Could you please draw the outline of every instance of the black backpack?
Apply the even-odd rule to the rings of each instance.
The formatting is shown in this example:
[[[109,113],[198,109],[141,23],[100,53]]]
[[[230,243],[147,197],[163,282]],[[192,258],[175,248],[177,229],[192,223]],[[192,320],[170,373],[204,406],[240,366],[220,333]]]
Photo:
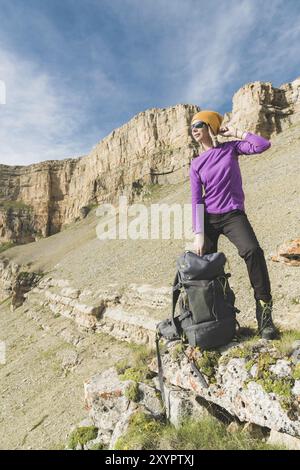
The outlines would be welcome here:
[[[173,285],[172,308],[172,317],[157,324],[157,337],[162,336],[169,340],[183,339],[193,347],[197,346],[204,350],[220,347],[230,342],[236,334],[236,313],[240,311],[234,306],[235,296],[229,285],[228,278],[232,275],[223,271],[226,261],[225,254],[220,252],[199,256],[191,251],[187,251],[177,259],[177,271]],[[180,311],[175,315],[177,301]]]

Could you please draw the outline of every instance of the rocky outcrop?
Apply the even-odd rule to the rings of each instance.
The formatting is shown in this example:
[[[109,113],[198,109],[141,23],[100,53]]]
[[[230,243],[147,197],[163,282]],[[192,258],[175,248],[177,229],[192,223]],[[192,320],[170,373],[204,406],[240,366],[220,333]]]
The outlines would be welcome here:
[[[2,236],[0,241],[15,240],[19,242],[33,241],[37,238],[47,236],[59,231],[63,223],[69,220],[68,215],[72,210],[74,195],[72,192],[71,184],[72,176],[75,175],[75,169],[82,159],[68,159],[60,161],[48,161],[26,166],[16,166],[0,165],[0,182],[1,186],[0,193],[0,229]],[[18,225],[13,223],[16,217],[16,213],[22,211],[24,216],[27,209],[27,218],[23,219],[23,223]],[[31,226],[31,239],[24,238],[23,230],[25,226]],[[8,219],[12,219],[12,223],[8,226],[4,223]],[[77,173],[78,181],[80,178]]]
[[[12,292],[11,309],[12,311],[19,307],[24,303],[26,294],[32,289],[36,286],[42,277],[42,273],[38,273],[23,271],[25,272],[19,272],[16,277],[14,281]]]
[[[300,434],[299,355],[299,340],[293,343],[290,355],[284,355],[277,349],[264,340],[260,340],[238,345],[231,345],[218,351],[202,352],[187,345],[184,349],[180,342],[172,342],[162,354],[164,377],[164,391],[165,403],[163,408],[156,392],[160,389],[158,377],[154,377],[146,383],[129,379],[130,373],[126,375],[126,367],[115,366],[119,369],[111,368],[85,382],[84,387],[85,404],[89,414],[90,425],[97,427],[97,441],[110,449],[115,449],[118,439],[126,434],[129,424],[136,413],[148,414],[155,420],[166,419],[178,428],[186,418],[201,419],[210,414],[227,425],[228,432],[246,432],[257,439],[266,441],[271,444],[283,445],[292,449],[300,449]],[[192,359],[206,382],[206,386],[200,381],[195,369],[190,367]],[[149,365],[152,372],[157,373],[156,358]]]
[[[7,259],[8,258],[0,259],[0,303],[6,299],[11,296],[13,291],[13,287],[16,281],[18,274],[23,268],[16,263]]]
[[[299,238],[297,239],[288,241],[279,246],[276,254],[271,256],[272,261],[279,262],[290,265],[291,266],[300,266],[300,240]]]
[[[88,289],[80,289],[72,287],[68,280],[45,277],[35,284],[32,289],[22,294],[26,301],[26,309],[34,311],[42,307],[47,309],[55,316],[61,316],[72,319],[81,330],[108,334],[115,338],[123,341],[154,345],[155,339],[156,325],[160,319],[167,315],[170,308],[171,291],[169,287],[154,288],[150,285],[143,285],[129,284],[125,289],[114,284],[99,289],[93,292]],[[9,278],[13,285],[17,282],[18,274],[13,278]],[[3,299],[8,297],[7,293],[13,293],[8,291],[3,295]]]
[[[93,424],[98,428],[98,438],[111,449],[113,449],[117,440],[126,430],[131,416],[138,411],[142,411],[150,413],[156,417],[162,417],[164,412],[155,387],[144,384],[139,384],[138,398],[130,395],[131,386],[135,383],[130,380],[121,381],[115,369],[111,368],[101,374],[95,376],[84,384],[85,396],[85,405],[89,412],[89,416],[92,420]]]
[[[258,81],[244,85],[233,95],[233,106],[232,112],[225,114],[224,124],[229,123],[235,127],[259,134],[269,139],[295,123],[300,122],[300,76],[290,83],[284,84],[277,88],[273,86],[271,82],[262,82]]]
[[[218,356],[217,352],[197,353],[195,359],[193,348],[188,348],[186,354],[176,354],[176,361],[173,354],[164,354],[162,359],[165,379],[170,383],[185,390],[192,391],[205,400],[221,407],[233,416],[237,417],[241,422],[249,422],[300,438],[300,398],[298,385],[299,381],[299,362],[293,360],[293,356],[281,358],[282,354],[274,347],[268,345],[268,341],[260,340],[244,348],[243,345],[230,348]],[[206,379],[208,387],[204,387],[196,374],[192,371],[189,359],[191,353],[202,374]],[[294,347],[299,348],[298,344]]]

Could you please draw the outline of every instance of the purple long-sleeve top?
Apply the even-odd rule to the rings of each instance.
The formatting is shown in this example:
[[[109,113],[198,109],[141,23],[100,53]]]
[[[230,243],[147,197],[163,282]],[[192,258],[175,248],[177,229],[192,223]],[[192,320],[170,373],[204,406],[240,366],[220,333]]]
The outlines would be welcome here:
[[[203,203],[204,212],[216,214],[221,214],[236,209],[244,210],[244,201],[245,197],[242,187],[242,178],[238,160],[238,156],[242,154],[258,154],[263,152],[271,146],[271,142],[261,136],[248,132],[243,140],[230,141],[218,144],[217,146],[202,153],[192,160],[190,168],[190,179],[192,199],[192,224],[194,233],[204,232],[203,222],[199,210]],[[205,195],[202,194],[202,184],[205,191]]]

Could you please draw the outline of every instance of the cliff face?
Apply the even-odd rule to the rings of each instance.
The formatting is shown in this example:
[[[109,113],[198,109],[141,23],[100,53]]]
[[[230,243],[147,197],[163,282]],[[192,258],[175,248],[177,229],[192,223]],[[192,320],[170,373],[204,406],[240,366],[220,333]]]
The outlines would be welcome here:
[[[282,131],[300,120],[300,77],[290,83],[284,84],[277,88],[273,87],[271,82],[255,82],[247,84],[237,91],[233,97],[233,106],[232,113],[227,113],[226,118],[233,125],[264,136],[268,139]]]
[[[95,146],[89,155],[75,159],[68,159],[60,161],[48,161],[27,166],[14,166],[0,165],[0,241],[12,241],[20,243],[31,241],[40,236],[48,236],[60,230],[63,224],[69,223],[79,216],[81,208],[88,205],[116,201],[120,194],[126,194],[131,202],[142,194],[144,185],[152,183],[164,183],[181,180],[188,175],[188,160],[197,151],[189,133],[188,124],[192,116],[199,108],[195,106],[178,105],[167,109],[151,109],[139,114],[126,124],[115,130]]]
[[[96,145],[87,156],[59,161],[48,161],[27,166],[16,166],[0,165],[0,242],[12,241],[18,243],[24,243],[53,234],[61,230],[62,226],[71,222],[80,216],[82,207],[103,202],[116,202],[120,194],[126,194],[130,202],[142,197],[145,184],[161,184],[177,182],[188,176],[189,161],[197,152],[197,147],[189,134],[189,125],[192,115],[201,108],[193,105],[177,105],[166,109],[150,109],[137,115],[126,124],[115,130]],[[275,89],[271,83],[254,82],[245,85],[234,95],[232,112],[224,115],[224,124],[229,122],[236,127],[260,134],[270,138],[300,119],[300,77],[292,82]]]
[[[68,159],[61,161],[49,161],[27,166],[13,166],[1,165],[0,170],[0,241],[12,241],[18,243],[24,243],[35,240],[38,236],[48,236],[59,230],[63,222],[67,219],[70,205],[72,208],[72,195],[70,195],[70,185],[74,169],[81,159]]]

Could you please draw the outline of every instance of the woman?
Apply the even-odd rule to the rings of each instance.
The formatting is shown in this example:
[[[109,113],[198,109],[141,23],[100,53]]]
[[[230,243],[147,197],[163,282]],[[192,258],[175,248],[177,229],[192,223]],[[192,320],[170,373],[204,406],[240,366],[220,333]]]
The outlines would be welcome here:
[[[193,229],[195,236],[195,245],[196,253],[201,256],[205,253],[217,252],[218,239],[221,234],[225,235],[237,248],[240,256],[245,260],[256,303],[256,316],[258,324],[258,332],[264,339],[274,339],[278,334],[272,320],[272,308],[273,304],[269,276],[263,250],[260,246],[253,229],[245,213],[241,174],[238,161],[239,155],[262,153],[270,147],[271,143],[264,138],[253,133],[240,131],[230,126],[221,127],[223,117],[219,113],[207,110],[194,115],[191,122],[191,130],[193,138],[202,146],[204,152],[191,161],[190,176],[192,199]],[[243,139],[219,143],[215,137],[218,133],[223,136]],[[199,208],[204,207],[204,224],[202,223]],[[205,191],[205,195],[202,194],[202,185]]]

